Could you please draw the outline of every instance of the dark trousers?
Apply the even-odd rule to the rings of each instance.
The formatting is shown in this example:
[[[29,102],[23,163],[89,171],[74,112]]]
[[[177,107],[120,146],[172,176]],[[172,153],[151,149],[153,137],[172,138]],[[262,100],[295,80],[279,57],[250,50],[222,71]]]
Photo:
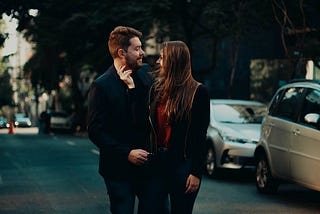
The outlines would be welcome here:
[[[163,185],[160,184],[163,183],[163,182],[160,177],[155,177],[151,176],[144,180],[143,185],[141,182],[137,190],[137,196],[139,200],[138,209],[138,214],[169,214],[169,201],[167,192],[163,190]]]
[[[170,198],[171,206],[171,214],[178,214],[182,213],[187,214],[191,214],[194,206],[195,200],[197,196],[199,189],[195,192],[191,193],[185,193],[186,187],[186,182],[188,177],[190,173],[190,164],[188,161],[184,161],[184,163],[172,169],[169,169],[169,175],[167,176],[169,189]]]
[[[161,177],[152,176],[155,175],[149,172],[150,171],[138,170],[132,180],[124,181],[113,181],[108,179],[104,179],[107,189],[109,197],[110,203],[110,210],[112,214],[131,214],[134,212],[135,196],[137,196],[139,201],[138,206],[138,214],[169,214],[169,206],[168,195],[161,192],[163,191],[159,185]]]
[[[170,197],[170,211],[162,212],[149,212],[152,213],[161,213],[182,214],[191,214],[193,210],[194,204],[199,190],[193,193],[185,193],[186,187],[186,183],[187,179],[190,174],[190,161],[179,161],[179,163],[170,160],[166,158],[160,158],[160,160],[156,160],[156,162],[153,166],[153,173],[154,177],[150,180],[153,181],[144,186],[146,187],[150,193],[145,195],[149,197],[151,204],[148,205],[154,208],[153,210],[162,210],[159,208],[163,207],[163,203],[169,195]]]
[[[117,181],[106,179],[104,179],[109,197],[110,203],[110,210],[112,214],[134,214],[135,195],[134,186],[132,182],[127,180],[123,181]]]

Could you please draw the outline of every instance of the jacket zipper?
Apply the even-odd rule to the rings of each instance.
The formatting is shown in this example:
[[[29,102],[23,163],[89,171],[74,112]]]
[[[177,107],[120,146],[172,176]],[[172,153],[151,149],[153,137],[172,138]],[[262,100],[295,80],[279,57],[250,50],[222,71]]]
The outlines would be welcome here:
[[[154,140],[151,139],[151,135],[150,137],[150,141],[151,151],[153,151],[155,153],[154,156],[157,152],[157,140],[156,133],[151,117],[151,108],[149,104],[149,118],[148,116],[150,124],[151,125],[154,138]],[[155,147],[154,151],[153,148],[153,147]]]

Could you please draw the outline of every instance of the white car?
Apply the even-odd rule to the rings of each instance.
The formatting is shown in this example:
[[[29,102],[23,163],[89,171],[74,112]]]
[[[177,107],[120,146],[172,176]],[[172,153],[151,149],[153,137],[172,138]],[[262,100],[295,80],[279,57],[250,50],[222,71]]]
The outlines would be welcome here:
[[[64,131],[72,133],[75,131],[75,125],[72,116],[64,112],[50,112],[48,113],[50,120],[50,130],[53,131]]]
[[[245,167],[254,167],[254,151],[260,135],[261,122],[267,111],[267,105],[256,101],[224,99],[212,99],[210,105],[210,123],[207,132],[206,167],[206,171],[209,176],[213,177],[216,175],[220,168],[239,169]]]
[[[279,184],[285,181],[294,182],[308,188],[315,190],[320,191],[320,131],[320,81],[301,81],[283,85],[275,94],[268,109],[268,113],[263,122],[261,136],[255,152],[256,164],[256,186],[258,191],[262,193],[272,193],[277,191]]]

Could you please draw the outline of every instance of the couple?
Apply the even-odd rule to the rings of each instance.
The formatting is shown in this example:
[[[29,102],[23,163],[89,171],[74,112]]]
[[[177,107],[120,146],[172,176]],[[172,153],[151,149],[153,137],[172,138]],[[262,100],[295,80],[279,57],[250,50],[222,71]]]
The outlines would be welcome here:
[[[132,27],[118,26],[110,33],[108,43],[109,50],[114,62],[105,73],[98,77],[92,84],[88,98],[89,103],[88,114],[88,132],[90,140],[100,149],[99,171],[105,182],[110,201],[110,211],[115,214],[131,214],[134,210],[135,196],[139,198],[138,214],[169,213],[192,213],[193,206],[200,186],[204,160],[204,151],[207,128],[209,121],[209,97],[206,88],[194,80],[191,73],[191,61],[188,47],[182,41],[172,41],[163,43],[158,61],[159,69],[151,74],[149,66],[142,63],[144,53],[140,39],[143,34]],[[170,204],[167,196],[170,195]]]

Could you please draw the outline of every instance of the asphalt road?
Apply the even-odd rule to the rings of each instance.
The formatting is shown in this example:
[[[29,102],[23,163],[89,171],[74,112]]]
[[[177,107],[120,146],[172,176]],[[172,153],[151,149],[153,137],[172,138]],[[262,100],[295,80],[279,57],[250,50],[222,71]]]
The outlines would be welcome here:
[[[89,214],[108,213],[109,204],[102,178],[97,174],[98,162],[98,151],[92,143],[85,137],[62,135],[38,135],[36,129],[18,129],[12,136],[3,130],[0,131],[0,214],[36,214],[40,213],[65,214]],[[241,171],[225,171],[218,179],[211,179],[204,177],[194,210],[194,214],[210,214],[218,213],[222,214],[237,213],[287,213],[291,214],[310,213],[320,213],[320,193],[290,184],[280,186],[278,194],[274,195],[262,195],[257,193],[254,184],[254,177],[251,171],[243,170]]]

